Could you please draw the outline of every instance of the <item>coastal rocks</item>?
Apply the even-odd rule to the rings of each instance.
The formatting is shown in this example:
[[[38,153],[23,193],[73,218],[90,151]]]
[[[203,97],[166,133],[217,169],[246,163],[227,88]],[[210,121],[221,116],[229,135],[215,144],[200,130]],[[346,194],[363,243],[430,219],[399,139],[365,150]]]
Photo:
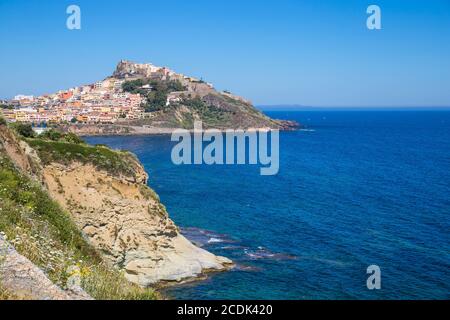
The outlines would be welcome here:
[[[124,270],[127,279],[144,287],[160,282],[181,281],[200,276],[209,271],[222,271],[230,267],[232,263],[229,259],[218,257],[202,249],[195,246],[179,233],[178,229],[169,218],[165,208],[160,202],[155,192],[146,186],[147,176],[141,165],[136,162],[129,165],[136,166],[134,177],[116,176],[87,164],[73,163],[69,168],[55,163],[43,168],[43,180],[53,198],[71,213],[73,219],[89,240],[102,254],[109,264]]]
[[[73,291],[67,291],[63,290],[51,282],[47,277],[42,270],[41,270],[25,257],[21,255],[0,235],[0,286],[5,290],[19,299],[34,300],[92,300],[92,298],[80,288]]]
[[[74,124],[66,125],[62,124],[57,127],[62,131],[67,132],[74,133],[80,136],[108,135],[130,135],[135,134],[134,130],[131,126],[115,124],[116,125],[108,124]]]

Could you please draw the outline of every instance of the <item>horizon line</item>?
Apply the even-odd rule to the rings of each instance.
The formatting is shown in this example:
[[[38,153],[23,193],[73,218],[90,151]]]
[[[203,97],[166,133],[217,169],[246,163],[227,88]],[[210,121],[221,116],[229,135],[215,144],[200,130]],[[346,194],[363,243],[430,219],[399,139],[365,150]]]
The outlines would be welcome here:
[[[400,105],[394,106],[385,105],[379,106],[345,106],[341,105],[337,106],[310,106],[290,104],[255,104],[255,107],[260,108],[271,108],[278,109],[276,108],[295,109],[306,109],[310,110],[319,109],[432,109],[430,108],[439,109],[450,109],[450,105],[424,105],[402,106],[398,106]]]

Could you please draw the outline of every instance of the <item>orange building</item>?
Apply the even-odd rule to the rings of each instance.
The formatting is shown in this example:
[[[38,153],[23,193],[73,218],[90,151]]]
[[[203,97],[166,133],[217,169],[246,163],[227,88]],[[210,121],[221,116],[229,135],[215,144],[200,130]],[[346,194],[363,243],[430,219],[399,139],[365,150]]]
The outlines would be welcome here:
[[[64,92],[60,94],[60,99],[65,100],[66,100],[72,97],[73,96],[73,92],[69,91],[68,92]]]

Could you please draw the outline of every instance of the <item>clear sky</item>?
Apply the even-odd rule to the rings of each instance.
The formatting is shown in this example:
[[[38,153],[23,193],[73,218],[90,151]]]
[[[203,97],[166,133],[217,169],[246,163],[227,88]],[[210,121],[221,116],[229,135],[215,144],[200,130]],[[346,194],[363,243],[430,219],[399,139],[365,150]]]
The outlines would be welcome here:
[[[120,1],[86,0],[0,0],[0,98],[10,98],[17,94],[43,94],[102,79],[111,74],[120,58],[171,67],[175,71],[206,79],[220,89],[226,89],[250,99],[256,104],[299,104],[308,106],[450,106],[450,0],[409,1],[395,0],[291,0],[134,0]],[[366,26],[366,9],[371,4],[380,5],[382,12],[382,30],[369,31]],[[81,7],[81,30],[67,30],[66,25],[66,9],[71,3]]]

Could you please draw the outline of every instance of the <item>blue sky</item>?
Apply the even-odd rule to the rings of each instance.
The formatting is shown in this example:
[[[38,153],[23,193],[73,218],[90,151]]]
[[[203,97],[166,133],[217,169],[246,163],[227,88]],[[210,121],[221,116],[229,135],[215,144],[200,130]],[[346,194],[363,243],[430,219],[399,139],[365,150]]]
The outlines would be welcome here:
[[[364,1],[360,0],[304,0],[245,0],[200,0],[182,1],[130,0],[124,1],[80,0],[0,0],[0,63],[1,69],[0,98],[9,98],[16,94],[43,94],[102,79],[111,74],[120,58],[168,66],[178,72],[200,77],[215,84],[218,89],[226,89],[249,98],[256,104],[299,104],[307,106],[450,106],[450,0],[417,1],[385,0]],[[366,28],[366,10],[369,4],[378,4],[382,11],[382,30],[372,32]],[[71,4],[79,5],[82,13],[82,30],[71,30],[66,29],[66,7]]]

